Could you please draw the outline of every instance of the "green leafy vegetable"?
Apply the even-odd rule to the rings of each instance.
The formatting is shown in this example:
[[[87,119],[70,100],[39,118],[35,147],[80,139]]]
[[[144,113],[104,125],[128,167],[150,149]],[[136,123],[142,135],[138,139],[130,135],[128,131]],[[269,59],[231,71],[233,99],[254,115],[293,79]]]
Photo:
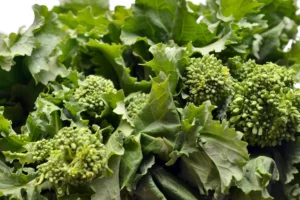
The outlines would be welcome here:
[[[297,13],[298,8],[293,0],[207,0],[205,4],[196,4],[183,0],[137,0],[130,7],[118,6],[109,11],[109,0],[60,0],[60,4],[49,10],[46,6],[34,5],[33,10],[35,18],[32,25],[26,29],[22,26],[17,33],[0,34],[0,199],[29,200],[63,199],[102,200],[146,200],[221,199],[244,200],[300,199],[300,135],[299,42],[297,36],[300,19]]]

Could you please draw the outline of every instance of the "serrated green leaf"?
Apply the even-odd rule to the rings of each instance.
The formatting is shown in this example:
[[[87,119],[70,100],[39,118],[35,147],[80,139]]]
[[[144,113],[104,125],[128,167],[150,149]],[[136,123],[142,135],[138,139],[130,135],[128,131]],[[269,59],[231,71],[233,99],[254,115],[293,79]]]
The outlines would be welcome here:
[[[25,136],[17,135],[13,129],[12,126],[11,121],[7,120],[3,115],[3,107],[0,107],[0,133],[2,137],[1,139],[0,137],[0,151],[18,151],[22,150],[23,146],[24,145],[28,142],[28,138]]]
[[[189,57],[192,53],[188,48],[180,47],[175,44],[166,45],[161,43],[156,45],[151,46],[149,50],[153,55],[153,59],[145,64],[145,65],[150,67],[155,71],[156,75],[158,75],[162,72],[168,76],[169,76],[169,81],[170,87],[172,92],[175,92],[179,79],[180,75],[184,68],[187,64],[189,60]]]
[[[256,39],[253,48],[255,48],[254,55],[261,61],[263,61],[264,60],[274,52],[278,51],[280,47],[280,41],[279,37],[283,30],[285,26],[285,24],[286,23],[282,22],[273,28],[268,30],[260,35],[261,36],[256,36]]]
[[[276,163],[278,170],[280,174],[280,180],[283,184],[287,184],[291,182],[294,178],[295,175],[299,173],[298,169],[296,167],[297,164],[300,163],[300,150],[299,152],[300,146],[300,137],[297,137],[295,141],[287,143],[279,147],[272,152],[273,156],[272,156]]]
[[[36,7],[33,8],[35,17],[33,24],[25,31],[21,30],[25,27],[21,27],[18,34],[12,33],[7,37],[5,39],[1,37],[0,38],[0,67],[5,70],[7,71],[11,70],[11,68],[15,63],[13,60],[14,57],[19,56],[26,56],[24,55],[30,56],[32,53],[33,49],[37,48],[39,44],[37,40],[35,38],[34,33],[44,25],[45,21],[44,15],[47,10],[46,6],[42,6],[38,8]]]
[[[9,135],[10,131],[11,131],[11,122],[8,120],[3,116],[4,108],[5,107],[0,107],[0,127],[1,135],[4,136],[2,135],[6,136]]]
[[[66,30],[70,35],[72,37],[79,37],[82,35],[86,36],[84,37],[96,38],[100,38],[106,34],[108,33],[108,26],[110,22],[104,15],[97,15],[95,16],[92,11],[93,11],[91,6],[89,6],[81,10],[80,10],[75,14],[71,12],[58,14],[59,25],[62,29],[66,29],[67,27],[70,28]]]
[[[21,199],[23,199],[23,190],[27,190],[32,188],[35,184],[35,180],[34,180],[37,176],[38,175],[31,170],[33,169],[26,171],[29,175],[25,175],[21,169],[14,173],[4,172],[5,171],[0,171],[0,177],[1,181],[0,186],[0,196],[8,196],[12,198]]]
[[[106,44],[96,40],[91,39],[86,45],[88,47],[94,48],[102,54],[104,59],[106,59],[109,66],[100,66],[100,68],[98,71],[99,74],[105,76],[103,77],[109,78],[112,76],[114,76],[113,80],[117,78],[117,87],[119,87],[124,90],[125,95],[126,94],[137,91],[144,88],[147,88],[151,85],[145,81],[137,82],[137,79],[131,76],[130,75],[130,70],[125,65],[125,63],[122,57],[123,50],[123,46],[121,45],[111,44],[113,45]],[[110,73],[107,72],[110,71]],[[110,68],[112,69],[107,69]]]
[[[102,13],[109,9],[109,1],[107,0],[60,0],[60,2],[61,8],[75,12],[76,12],[85,8],[88,6],[94,7],[93,8],[93,12],[96,13]]]
[[[297,182],[297,184],[290,185],[286,185],[284,189],[285,191],[285,193],[288,199],[291,200],[299,200],[300,198],[300,186]]]
[[[50,81],[54,81],[58,75],[64,76],[68,75],[67,74],[66,68],[61,64],[57,62],[57,57],[61,54],[56,50],[56,46],[61,43],[66,34],[56,27],[55,22],[56,18],[55,14],[48,11],[43,7],[35,5],[34,9],[41,14],[46,22],[44,26],[34,35],[36,39],[40,44],[38,48],[34,49],[31,56],[26,58],[26,62],[31,73],[37,83],[41,82],[45,85]]]
[[[144,0],[137,0],[132,10],[133,14],[125,20],[125,23],[123,28],[123,32],[121,37],[126,44],[131,44],[126,41],[129,34],[133,39],[129,40],[135,42],[137,37],[144,37],[148,38],[152,41],[157,43],[160,42],[167,42],[171,37],[172,22],[174,17],[177,5],[177,0],[165,0],[161,1],[157,0],[150,1]],[[124,35],[128,36],[125,39]]]
[[[234,44],[238,43],[237,42],[235,36],[233,32],[229,32],[221,38],[215,42],[207,45],[208,46],[200,47],[194,47],[191,49],[195,52],[198,52],[202,54],[203,55],[209,54],[211,52],[219,53],[226,49],[227,47],[227,45]]]
[[[155,162],[155,157],[152,155],[148,155],[150,156],[144,156],[142,161],[139,167],[138,172],[137,172],[133,182],[133,188],[136,189],[136,187],[139,182],[143,177],[147,175],[150,169],[154,166]]]
[[[137,116],[134,122],[135,130],[135,135],[141,139],[141,143],[143,150],[148,153],[152,152],[159,155],[162,159],[167,160],[168,156],[172,149],[175,141],[176,136],[179,132],[180,128],[180,120],[171,94],[169,88],[169,83],[168,79],[162,82],[153,82],[152,87],[148,101],[146,105],[142,110]]]
[[[258,158],[252,159],[244,166],[243,171],[243,177],[241,180],[236,182],[235,185],[241,189],[244,193],[252,199],[262,200],[267,199],[273,199],[270,195],[268,191],[268,187],[271,182],[280,180],[279,179],[279,173],[277,169],[275,161],[268,157],[260,156]]]
[[[263,6],[265,4],[260,3],[255,0],[218,0],[217,3],[219,4],[221,13],[226,17],[232,16],[237,20],[241,19],[243,17],[247,14],[249,13],[258,12],[258,8]]]
[[[221,125],[218,121],[212,120],[211,112],[213,108],[209,102],[205,102],[204,105],[197,107],[191,104],[185,108],[182,112],[183,117],[182,128],[184,136],[181,135],[177,140],[174,151],[171,155],[171,159],[168,164],[173,164],[177,158],[181,156],[182,162],[182,169],[181,173],[184,178],[193,185],[196,185],[201,192],[206,193],[209,189],[215,190],[215,196],[218,197],[221,193],[224,194],[228,193],[232,181],[242,179],[242,168],[246,163],[248,159],[247,143],[242,141],[241,142],[242,134],[229,127],[227,122],[224,121]]]
[[[216,107],[212,105],[208,102],[205,102],[205,103],[198,107],[197,108],[194,104],[190,104],[181,111],[182,117],[182,130],[180,134],[176,140],[175,146],[170,156],[171,159],[168,161],[167,165],[171,165],[175,163],[178,158],[183,155],[189,156],[189,154],[198,151],[197,147],[197,143],[199,135],[199,133],[203,128],[207,121],[211,121],[212,117],[211,113]]]

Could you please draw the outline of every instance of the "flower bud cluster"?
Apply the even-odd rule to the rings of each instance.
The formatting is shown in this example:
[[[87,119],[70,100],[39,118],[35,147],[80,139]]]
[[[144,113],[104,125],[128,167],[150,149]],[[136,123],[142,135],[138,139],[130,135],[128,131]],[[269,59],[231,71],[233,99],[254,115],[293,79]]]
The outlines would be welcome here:
[[[227,98],[231,94],[233,81],[228,68],[222,65],[222,62],[212,55],[206,55],[201,58],[192,58],[191,63],[186,69],[185,75],[183,79],[184,86],[184,90],[188,95],[188,101],[193,103],[196,105],[201,105],[204,101],[210,100],[213,104],[218,106],[222,105]]]
[[[32,159],[36,162],[40,162],[44,160],[49,157],[50,154],[53,149],[53,147],[52,143],[48,142],[48,140],[44,139],[38,141],[30,143],[27,145],[28,153],[32,155]]]
[[[134,120],[142,109],[143,109],[147,102],[149,97],[149,94],[141,93],[136,93],[126,100],[127,113],[130,119]]]
[[[107,160],[106,150],[104,145],[98,137],[85,127],[80,128],[78,127],[65,127],[58,132],[53,139],[47,141],[51,143],[53,148],[46,162],[38,166],[38,170],[43,176],[57,187],[57,189],[62,191],[69,185],[77,185],[86,183],[97,177],[102,176],[105,170],[106,170]]]
[[[74,94],[74,99],[89,112],[94,113],[100,115],[105,108],[105,103],[101,97],[103,94],[111,92],[116,92],[116,90],[113,85],[112,81],[106,79],[100,76],[93,75],[89,75],[75,91]]]
[[[228,109],[228,115],[230,118],[230,123],[238,130],[244,133],[244,139],[251,145],[257,145],[262,147],[267,146],[275,146],[279,144],[284,140],[287,141],[295,139],[294,135],[300,122],[300,111],[294,106],[292,101],[287,97],[287,91],[292,91],[294,73],[286,68],[270,63],[263,65],[256,65],[251,71],[245,70],[248,74],[240,75],[245,78],[240,82],[236,82],[234,89],[235,93]],[[252,62],[249,64],[245,63],[245,68],[249,67]]]

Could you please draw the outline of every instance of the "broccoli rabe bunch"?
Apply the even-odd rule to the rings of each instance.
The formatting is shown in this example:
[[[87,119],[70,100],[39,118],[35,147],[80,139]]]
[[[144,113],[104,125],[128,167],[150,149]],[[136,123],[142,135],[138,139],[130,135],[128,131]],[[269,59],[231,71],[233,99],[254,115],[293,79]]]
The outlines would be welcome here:
[[[185,72],[183,79],[183,85],[184,92],[188,94],[188,101],[193,103],[196,105],[201,105],[204,101],[210,100],[213,104],[221,107],[226,99],[230,96],[232,89],[232,85],[233,81],[228,68],[222,65],[222,62],[212,55],[206,55],[201,58],[192,58],[190,63]]]
[[[244,70],[238,70],[242,79],[234,85],[234,94],[227,113],[231,123],[236,129],[244,133],[244,139],[251,145],[257,145],[262,147],[267,146],[275,146],[279,144],[284,140],[286,141],[293,140],[295,132],[299,132],[300,114],[299,110],[289,98],[288,93],[293,93],[294,77],[294,72],[286,68],[270,63],[263,65],[253,65],[253,61],[248,62],[243,64]]]
[[[77,185],[86,183],[97,177],[102,176],[106,169],[107,161],[105,145],[101,143],[101,138],[97,137],[97,134],[93,134],[87,127],[65,127],[58,132],[53,139],[48,142],[53,144],[53,148],[46,162],[38,166],[39,171],[43,177],[55,185],[59,192],[65,191],[66,188],[70,185]]]
[[[86,77],[86,78],[75,91],[74,94],[74,99],[82,106],[86,109],[89,114],[93,116],[96,115],[101,115],[102,112],[105,108],[105,103],[101,97],[103,94],[107,94],[111,92],[116,92],[116,90],[113,85],[112,81],[106,79],[100,76],[92,75],[90,75]]]
[[[133,120],[134,120],[139,113],[144,107],[147,103],[149,96],[149,94],[141,93],[135,93],[128,96],[125,102],[126,103],[127,113],[130,119]]]

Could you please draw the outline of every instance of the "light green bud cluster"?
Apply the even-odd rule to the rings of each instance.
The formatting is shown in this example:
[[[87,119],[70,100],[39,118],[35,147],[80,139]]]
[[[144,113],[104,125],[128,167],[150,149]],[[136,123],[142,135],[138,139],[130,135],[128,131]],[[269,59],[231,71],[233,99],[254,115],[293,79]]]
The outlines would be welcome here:
[[[104,145],[100,141],[96,136],[92,134],[90,130],[86,128],[79,128],[75,129],[71,128],[65,128],[64,130],[55,136],[55,148],[62,150],[69,156],[71,162],[69,163],[67,172],[66,173],[66,178],[75,183],[82,183],[90,181],[98,175],[102,173],[105,168],[106,162],[106,153]]]
[[[58,132],[52,140],[48,140],[53,144],[53,149],[46,162],[38,166],[39,171],[43,177],[47,179],[56,186],[58,191],[64,191],[68,185],[74,185],[86,183],[97,177],[102,176],[106,168],[107,163],[106,150],[104,144],[101,143],[100,139],[87,128],[83,127],[82,128],[76,127],[65,127]]]
[[[149,96],[149,94],[141,93],[136,93],[128,98],[125,103],[126,103],[127,111],[127,113],[130,118],[130,119],[134,120],[138,114],[144,107],[147,103]]]
[[[89,75],[74,92],[74,99],[90,113],[95,113],[99,115],[100,115],[105,108],[105,102],[102,100],[101,95],[106,94],[104,93],[116,92],[116,90],[113,85],[112,81],[106,79],[100,76],[93,75]]]
[[[300,110],[300,89],[296,88],[298,89],[295,88],[292,92],[288,92],[287,97],[289,99],[292,101],[293,105],[294,106],[298,109]]]
[[[240,82],[237,82],[234,87],[235,91],[232,101],[228,108],[228,114],[231,124],[238,130],[244,133],[244,139],[251,145],[257,145],[262,147],[267,146],[275,146],[281,143],[282,140],[288,141],[290,140],[294,140],[294,134],[297,130],[295,128],[300,122],[300,114],[298,109],[293,104],[291,100],[287,98],[287,92],[292,90],[294,73],[290,70],[271,63],[263,65],[257,65],[250,71],[246,70],[247,74],[242,75],[244,79]]]
[[[290,91],[289,91],[286,96],[287,100],[288,99],[290,107],[289,114],[289,121],[293,122],[291,123],[289,123],[288,126],[288,130],[289,132],[298,133],[300,132],[300,123],[299,114],[298,114],[300,110],[300,89],[295,89]]]
[[[50,154],[53,149],[53,145],[48,140],[44,139],[42,139],[42,140],[30,143],[26,145],[28,152],[27,154],[31,154],[32,158],[35,162],[39,162],[44,160],[49,157]]]
[[[73,184],[71,183],[66,183],[65,174],[66,170],[68,166],[67,162],[65,162],[65,158],[61,151],[59,150],[53,150],[50,156],[45,163],[42,164],[37,167],[42,177],[42,179],[47,179],[51,183],[55,185],[58,195],[60,196],[64,194],[68,184]]]
[[[222,105],[227,98],[231,94],[233,81],[228,68],[222,65],[222,62],[212,55],[206,55],[201,58],[192,58],[191,63],[186,69],[185,74],[183,79],[184,87],[184,92],[188,94],[188,101],[193,103],[196,105],[201,105],[204,101],[210,100],[213,104],[218,106]]]
[[[240,56],[236,56],[232,58],[229,58],[228,63],[228,68],[230,69],[230,73],[234,79],[239,80],[237,81],[242,81],[247,78],[248,75],[252,73],[252,72],[255,68],[257,64],[256,64],[255,60],[251,60],[251,59],[244,63],[244,62]]]

